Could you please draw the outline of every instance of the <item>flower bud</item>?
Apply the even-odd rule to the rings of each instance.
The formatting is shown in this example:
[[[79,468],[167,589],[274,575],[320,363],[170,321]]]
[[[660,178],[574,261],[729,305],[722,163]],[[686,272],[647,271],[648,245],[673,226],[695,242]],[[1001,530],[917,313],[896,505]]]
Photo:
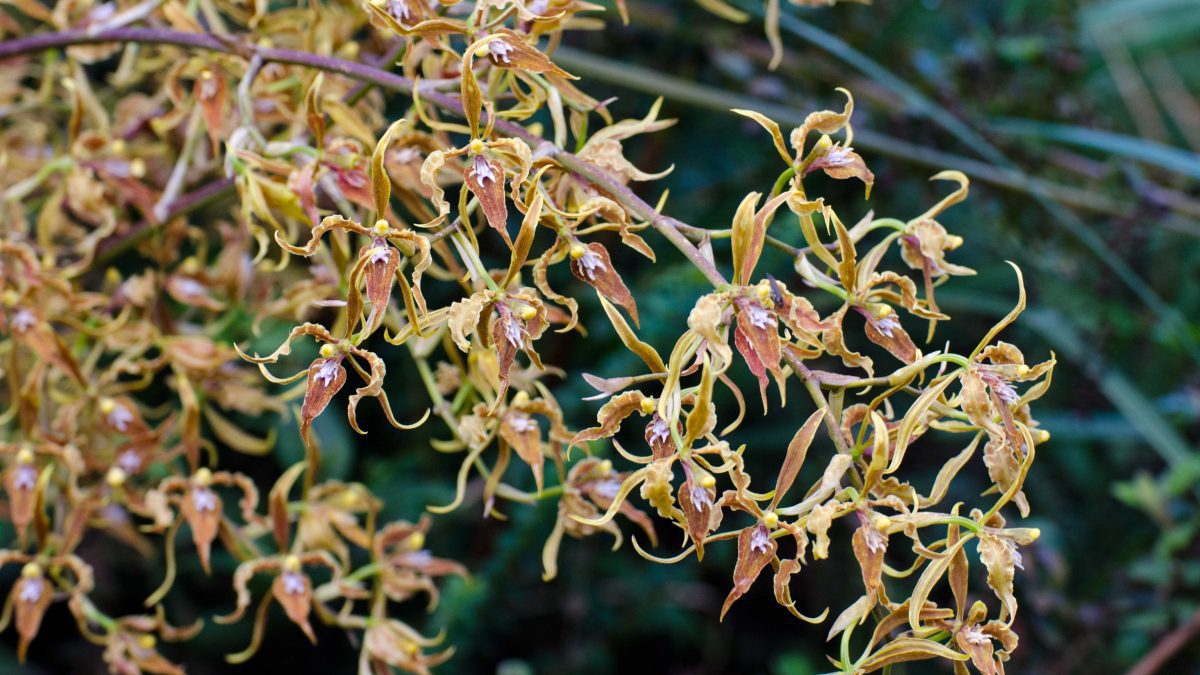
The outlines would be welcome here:
[[[119,467],[114,467],[110,468],[106,474],[105,479],[107,485],[112,488],[118,488],[122,486],[127,479],[127,475],[125,471]]]
[[[195,274],[201,270],[201,265],[198,259],[194,257],[189,257],[183,260],[179,268],[182,273],[187,274]]]
[[[531,305],[523,305],[516,312],[519,318],[525,321],[528,321],[534,318],[537,314],[537,309]]]
[[[384,219],[378,219],[374,225],[373,230],[376,235],[382,237],[386,236],[390,230],[390,224]]]
[[[329,343],[325,343],[319,348],[319,353],[322,358],[329,359],[334,357],[337,353],[337,349],[336,345]]]
[[[647,397],[642,399],[640,403],[640,409],[642,413],[648,415],[654,413],[657,408],[657,400],[651,397]]]
[[[779,523],[779,516],[773,511],[767,511],[764,515],[762,520],[763,524],[770,529],[773,529],[777,527]]]
[[[570,246],[569,253],[572,260],[577,260],[583,257],[587,253],[587,248],[581,243],[574,243]]]
[[[875,514],[871,520],[871,526],[880,532],[884,532],[891,526],[892,521],[888,516],[881,514]]]
[[[758,300],[763,303],[771,303],[771,289],[768,283],[762,283],[755,287],[755,294]]]
[[[283,559],[282,567],[285,572],[294,573],[299,572],[302,566],[299,557],[293,554],[289,554]]]
[[[423,549],[425,546],[426,538],[424,533],[419,531],[414,531],[408,538],[406,542],[409,549],[415,551]]]
[[[611,461],[612,460],[604,459],[597,465],[597,469],[600,473],[605,475],[610,474],[613,470],[613,465]]]
[[[129,172],[132,177],[142,179],[146,173],[146,166],[144,160],[140,158],[133,158],[129,164]]]
[[[711,489],[715,487],[717,482],[715,478],[712,474],[706,473],[699,479],[699,485],[705,489]]]
[[[26,579],[40,578],[43,573],[41,568],[36,562],[29,562],[22,567],[21,576]]]
[[[211,485],[213,476],[211,470],[206,467],[200,467],[195,473],[193,479],[196,484],[202,487],[206,487]]]
[[[115,411],[117,403],[114,399],[105,397],[99,401],[99,411],[104,415],[110,415]]]
[[[16,460],[18,464],[28,465],[33,463],[34,459],[34,453],[29,447],[24,447],[18,452]]]
[[[468,144],[468,149],[471,154],[480,155],[485,151],[486,147],[483,141],[479,139],[474,139]]]

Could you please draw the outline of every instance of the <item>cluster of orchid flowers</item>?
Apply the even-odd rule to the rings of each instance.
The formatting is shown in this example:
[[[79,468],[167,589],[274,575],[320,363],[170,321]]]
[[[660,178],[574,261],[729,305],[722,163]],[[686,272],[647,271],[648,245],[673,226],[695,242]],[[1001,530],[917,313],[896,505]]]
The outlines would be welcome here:
[[[623,141],[668,127],[656,103],[643,119],[617,120],[548,57],[565,27],[587,25],[592,5],[574,0],[491,0],[442,6],[403,0],[365,0],[354,13],[169,3],[106,13],[64,1],[52,13],[18,2],[29,19],[54,28],[101,31],[137,22],[189,32],[229,21],[272,44],[234,49],[225,57],[179,59],[178,46],[73,45],[64,64],[20,61],[12,72],[70,93],[69,148],[50,163],[37,91],[0,92],[0,104],[15,112],[4,124],[6,237],[0,244],[0,355],[5,356],[4,489],[16,540],[0,561],[21,567],[0,622],[14,615],[22,659],[51,603],[63,600],[114,673],[180,673],[156,645],[195,636],[203,621],[180,628],[168,623],[165,601],[176,583],[177,536],[185,526],[203,572],[214,573],[214,546],[235,560],[232,612],[216,621],[239,622],[254,603],[253,578],[272,578],[258,602],[250,645],[230,662],[254,656],[273,602],[308,639],[317,640],[311,619],[360,633],[360,672],[426,672],[453,653],[390,614],[388,605],[423,593],[437,603],[436,578],[467,570],[426,550],[431,521],[378,523],[382,503],[365,485],[322,479],[321,441],[312,426],[350,382],[345,419],[360,434],[358,404],[374,398],[390,425],[405,431],[435,418],[451,434],[433,447],[462,456],[452,502],[427,508],[434,515],[463,507],[472,479],[482,485],[483,515],[501,517],[502,503],[557,503],[558,518],[542,550],[545,579],[553,579],[564,536],[624,535],[616,515],[634,524],[633,547],[648,560],[676,564],[725,541],[736,541],[737,561],[722,618],[770,564],[776,600],[804,622],[823,623],[830,610],[809,617],[795,606],[791,584],[808,564],[830,557],[835,522],[849,523],[864,594],[834,618],[827,637],[841,639],[834,665],[844,673],[872,672],[902,661],[939,658],[998,674],[1016,645],[1013,578],[1037,530],[1007,525],[1004,506],[1029,514],[1022,486],[1044,433],[1028,408],[1048,388],[1054,360],[1033,364],[997,335],[1023,310],[1025,298],[966,355],[918,348],[902,320],[927,322],[927,344],[943,320],[934,291],[951,277],[974,272],[946,259],[963,242],[936,219],[967,196],[967,179],[955,171],[934,176],[958,187],[933,207],[904,221],[867,214],[851,227],[804,183],[813,174],[863,181],[868,197],[875,178],[853,147],[852,106],[814,113],[788,137],[760,113],[737,110],[766,129],[785,167],[770,194],[749,193],[724,230],[692,227],[666,217],[627,187],[666,175],[644,172],[626,158]],[[585,330],[577,295],[594,290],[608,323],[646,370],[611,379],[584,375],[602,400],[595,426],[572,432],[545,378],[562,372],[542,361],[537,345]],[[618,242],[653,262],[661,235],[714,283],[695,303],[667,359],[638,336],[640,311],[608,248]],[[111,618],[93,602],[94,574],[78,547],[99,531],[142,551],[162,550],[165,578],[145,602],[154,614]],[[267,58],[275,46],[349,59],[363,56],[352,36],[364,33],[411,92],[411,105],[389,125],[378,89]],[[262,512],[254,480],[217,467],[223,450],[266,455],[276,439],[247,431],[238,419],[295,415],[307,456],[279,476]],[[757,382],[763,411],[801,395],[804,420],[785,450],[731,442],[749,411],[730,371],[745,366]],[[925,493],[903,478],[909,445],[931,429],[969,439]],[[240,196],[227,221],[200,224],[175,211],[187,186],[223,174]],[[430,400],[424,416],[401,423],[388,396],[392,357],[412,361]],[[978,450],[993,486],[990,504],[937,510]],[[120,53],[119,81],[133,90],[110,115],[81,68]],[[777,454],[780,467],[772,487],[751,479],[744,460],[747,453]],[[768,244],[792,256],[791,281],[755,271]],[[996,601],[971,600],[968,548],[972,541]],[[291,327],[287,339],[265,357],[244,345],[264,327]],[[294,344],[311,341],[317,349],[306,366],[287,376]],[[731,278],[722,275],[712,242],[730,239]],[[106,265],[136,248],[144,264],[132,273]],[[792,489],[809,461],[824,467],[804,492]],[[726,391],[739,414],[719,424],[716,397]],[[858,333],[886,353],[887,367],[859,350]],[[320,19],[322,37],[293,30],[300,16]],[[684,542],[681,552],[658,553],[673,525]],[[929,595],[947,581],[955,606],[938,607]],[[736,20],[739,11],[719,0],[701,0],[712,11]],[[851,641],[857,627],[875,618],[870,640]],[[916,277],[886,269],[892,251]],[[906,568],[887,561],[909,539]],[[620,433],[635,417],[645,422],[632,441]],[[253,316],[250,334],[239,328],[238,316]],[[510,471],[513,453],[527,469]]]

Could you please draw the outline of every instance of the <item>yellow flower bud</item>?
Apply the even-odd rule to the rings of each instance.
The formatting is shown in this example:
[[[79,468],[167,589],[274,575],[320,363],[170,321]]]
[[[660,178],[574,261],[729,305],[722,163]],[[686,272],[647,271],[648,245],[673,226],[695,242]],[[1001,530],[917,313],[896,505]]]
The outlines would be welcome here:
[[[760,302],[766,303],[771,300],[771,290],[769,284],[765,283],[761,283],[756,287],[755,292],[756,296]]]
[[[406,542],[409,549],[415,551],[423,549],[425,546],[426,538],[424,532],[417,531],[410,535]]]
[[[325,343],[319,348],[319,353],[322,358],[328,359],[332,358],[336,355],[337,351],[336,345],[329,343]]]
[[[185,274],[193,274],[199,272],[201,268],[200,261],[194,257],[188,257],[182,261],[179,270]]]
[[[649,415],[655,412],[657,408],[657,400],[651,397],[641,399],[640,408],[643,414]]]
[[[32,579],[41,577],[43,573],[41,568],[36,562],[29,562],[22,567],[21,576],[26,579]]]
[[[569,253],[571,259],[576,260],[580,259],[587,253],[587,247],[580,243],[575,243],[570,246]]]
[[[206,467],[201,467],[194,473],[194,482],[201,487],[205,487],[210,486],[213,478],[211,470]]]
[[[485,44],[478,47],[474,52],[474,58],[485,58],[489,53],[489,46]]]
[[[877,531],[884,532],[891,526],[892,522],[888,516],[881,514],[875,514],[872,519],[871,524]]]
[[[483,141],[479,139],[474,139],[468,144],[468,149],[471,154],[478,155],[482,154],[485,151],[486,147]]]
[[[700,478],[699,482],[700,486],[705,489],[713,489],[716,485],[716,480],[714,476],[710,474],[706,473]]]
[[[528,321],[534,318],[537,314],[537,309],[531,305],[524,305],[518,309],[517,315],[524,321]]]
[[[119,467],[111,467],[106,474],[105,480],[108,485],[113,488],[121,487],[127,479],[127,475],[125,471]]]
[[[298,556],[293,554],[285,557],[283,562],[282,567],[285,572],[294,573],[299,572],[302,566],[301,562]]]
[[[143,178],[146,173],[146,166],[144,160],[140,158],[133,158],[129,164],[129,174],[135,178]]]
[[[519,408],[528,405],[530,399],[528,393],[524,391],[518,391],[512,401],[512,407],[516,407]]]
[[[606,475],[611,473],[613,469],[613,465],[611,460],[605,459],[598,464],[597,468],[599,472]]]
[[[876,314],[877,318],[885,318],[893,313],[893,309],[888,305],[881,303],[875,307]]]
[[[779,523],[779,516],[773,511],[768,511],[764,514],[762,523],[772,530],[777,527]]]
[[[127,149],[125,139],[118,138],[110,142],[110,148],[113,153],[119,155],[123,155]]]
[[[16,305],[20,298],[19,294],[14,289],[6,289],[3,293],[2,299],[5,306],[11,307]]]
[[[378,219],[374,225],[373,230],[375,234],[380,237],[386,236],[390,230],[390,224],[384,219]]]
[[[1016,369],[1016,377],[1020,378],[1028,375],[1030,371],[1030,367],[1024,364],[1019,364]]]
[[[32,464],[34,460],[34,453],[30,448],[24,447],[17,453],[17,463],[24,465]]]
[[[110,415],[115,411],[117,403],[114,399],[105,397],[99,403],[99,410],[104,415]]]
[[[156,640],[154,636],[147,634],[143,634],[136,639],[139,647],[146,650],[153,649],[156,645]]]
[[[956,235],[947,235],[944,240],[946,249],[951,250],[955,249],[961,246],[964,242],[963,237]]]

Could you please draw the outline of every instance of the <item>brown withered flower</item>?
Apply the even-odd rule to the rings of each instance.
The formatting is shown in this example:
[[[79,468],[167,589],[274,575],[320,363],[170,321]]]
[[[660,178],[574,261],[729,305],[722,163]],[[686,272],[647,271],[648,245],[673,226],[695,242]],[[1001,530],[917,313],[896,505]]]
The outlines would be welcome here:
[[[253,577],[261,573],[272,572],[275,576],[272,582],[270,595],[264,596],[255,617],[254,639],[244,651],[225,657],[231,663],[240,663],[250,658],[257,651],[266,615],[265,609],[273,598],[282,608],[290,620],[315,644],[316,638],[309,620],[310,612],[319,601],[314,597],[312,580],[305,571],[305,567],[318,566],[325,567],[332,573],[335,585],[343,570],[326,551],[314,551],[300,554],[286,554],[249,560],[240,564],[234,575],[233,584],[237,598],[234,612],[214,619],[220,623],[230,624],[240,620],[252,601],[248,583]]]

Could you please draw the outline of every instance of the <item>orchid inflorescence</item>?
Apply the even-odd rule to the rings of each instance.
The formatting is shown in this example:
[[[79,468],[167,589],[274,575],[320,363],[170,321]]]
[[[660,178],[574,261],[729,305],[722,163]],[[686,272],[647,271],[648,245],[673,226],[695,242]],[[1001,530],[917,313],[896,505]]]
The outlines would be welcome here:
[[[906,329],[924,321],[928,345],[945,315],[934,292],[952,277],[975,273],[950,259],[962,242],[937,220],[969,192],[965,175],[949,170],[933,178],[954,188],[943,200],[906,219],[863,216],[850,227],[813,187],[826,178],[862,181],[868,197],[876,178],[853,147],[851,94],[842,109],[814,112],[788,136],[766,115],[736,110],[765,129],[784,169],[768,193],[749,192],[725,227],[701,228],[671,219],[628,187],[660,178],[627,159],[624,142],[671,126],[656,102],[641,119],[619,120],[552,59],[565,29],[601,29],[597,5],[571,0],[512,0],[442,3],[387,0],[269,10],[266,3],[162,2],[103,4],[17,0],[0,18],[7,83],[0,85],[0,168],[5,230],[0,255],[6,517],[16,533],[0,564],[21,567],[0,623],[15,617],[22,659],[49,607],[62,600],[114,673],[180,673],[158,645],[195,636],[204,622],[176,628],[167,618],[179,555],[193,555],[212,574],[214,547],[236,560],[226,624],[239,622],[257,601],[248,648],[228,660],[252,658],[273,603],[313,642],[313,620],[355,634],[361,672],[426,672],[454,651],[392,615],[390,605],[424,594],[435,605],[441,576],[468,576],[462,564],[433,556],[425,539],[437,515],[463,507],[473,478],[482,488],[484,517],[502,517],[507,504],[556,502],[558,517],[541,550],[545,579],[556,577],[563,538],[609,533],[655,563],[680,563],[730,541],[738,554],[722,618],[771,565],[777,602],[804,622],[829,623],[839,672],[873,672],[902,661],[939,659],[997,674],[1016,647],[1014,575],[1038,530],[1008,524],[1030,512],[1022,487],[1039,445],[1047,440],[1028,407],[1048,388],[1055,359],[1027,364],[1020,349],[998,338],[1026,306],[1023,284],[1017,306],[968,353],[921,348]],[[317,421],[345,389],[348,426],[364,434],[358,406],[372,398],[393,428],[444,425],[432,449],[460,455],[454,499],[409,522],[380,522],[384,502],[365,485],[325,478]],[[619,272],[618,243],[653,262],[664,239],[701,272],[713,290],[697,297],[666,358],[640,337],[639,303]],[[542,343],[581,339],[592,319],[609,325],[645,368],[616,377],[583,376],[601,400],[594,425],[574,432],[548,380],[565,374],[539,356]],[[80,546],[100,532],[142,552],[162,551],[163,583],[146,599],[147,615],[110,617],[92,600],[96,577]],[[837,521],[847,524],[864,591],[848,608],[809,615],[796,606],[791,589],[806,566],[830,556]],[[268,455],[277,436],[247,421],[267,416],[295,417],[307,455],[263,489],[245,474],[218,468],[229,452]],[[749,448],[732,441],[752,407],[732,376],[745,367],[756,381],[762,409],[798,410],[791,443]],[[965,440],[926,491],[907,480],[909,449],[930,429]],[[388,396],[397,380],[418,378],[429,394],[426,414],[401,422]],[[943,504],[957,474],[982,470],[994,485],[978,504]],[[747,473],[747,454],[775,458],[774,484]],[[972,595],[970,559],[982,562],[995,601]],[[759,270],[767,245],[789,254],[793,270]],[[288,336],[265,356],[249,346],[271,330]],[[594,291],[605,318],[581,316],[581,298]],[[706,8],[736,21],[741,11],[719,0],[700,0]],[[768,33],[778,51],[778,1],[769,0]],[[213,220],[189,215],[204,205],[233,203]],[[795,484],[808,463],[821,469],[803,492]],[[293,349],[316,349],[301,369],[293,371]],[[953,602],[941,608],[930,597],[945,584]],[[719,420],[720,399],[737,406],[737,417]],[[64,47],[62,60],[29,55]]]

